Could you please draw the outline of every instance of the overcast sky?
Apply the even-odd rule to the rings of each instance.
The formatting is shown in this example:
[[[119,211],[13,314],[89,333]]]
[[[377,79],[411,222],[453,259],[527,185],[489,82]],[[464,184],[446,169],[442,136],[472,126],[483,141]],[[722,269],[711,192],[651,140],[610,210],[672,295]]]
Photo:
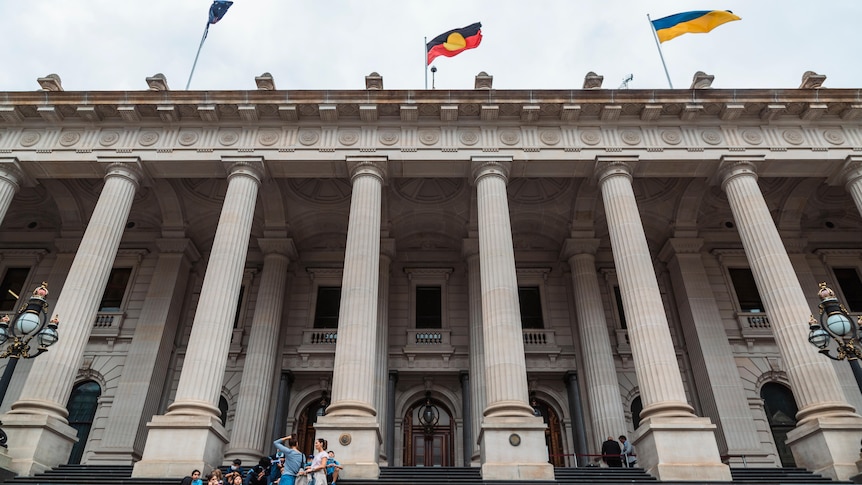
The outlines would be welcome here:
[[[797,88],[805,70],[827,75],[826,88],[862,88],[859,30],[862,8],[859,0],[486,0],[236,0],[222,21],[211,27],[190,86],[192,90],[255,89],[254,77],[270,71],[279,89],[364,89],[364,77],[374,70],[382,75],[385,89],[424,89],[424,41],[451,29],[482,21],[483,41],[478,48],[436,60],[436,89],[472,89],[475,75],[482,70],[494,76],[494,89],[579,89],[588,70],[604,76],[604,88],[616,88],[632,73],[631,89],[662,89],[668,86],[648,20],[690,10],[731,10],[743,20],[725,24],[706,34],[688,34],[661,44],[675,88],[689,88],[693,74],[699,70],[715,76],[714,88]],[[66,91],[146,90],[145,77],[164,72],[172,90],[184,90],[212,0],[0,0],[0,28],[4,44],[0,52],[0,91],[37,91],[36,79],[53,72],[61,76]]]

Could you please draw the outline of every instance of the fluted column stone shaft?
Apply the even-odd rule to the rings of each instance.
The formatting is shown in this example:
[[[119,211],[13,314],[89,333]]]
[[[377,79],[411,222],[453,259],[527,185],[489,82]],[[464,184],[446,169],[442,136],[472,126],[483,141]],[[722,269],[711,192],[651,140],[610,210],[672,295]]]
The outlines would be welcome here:
[[[485,347],[494,351],[485,352],[485,384],[487,403],[484,413],[485,417],[502,416],[532,416],[532,410],[527,402],[528,392],[523,338],[510,216],[506,190],[509,166],[507,162],[477,162],[473,171],[477,190],[479,247],[481,281],[483,334]]]
[[[23,174],[19,167],[16,159],[6,159],[0,158],[0,223],[2,223],[14,197],[20,188],[21,183],[23,178]]]
[[[355,162],[352,166],[352,191],[344,263],[342,289],[336,349],[333,368],[332,403],[327,410],[327,416],[375,416],[375,379],[379,378],[376,371],[378,304],[382,188],[385,174],[381,166],[373,162]]]
[[[169,406],[167,415],[195,415],[219,417],[220,413],[217,406],[227,361],[234,317],[246,260],[253,216],[262,175],[260,165],[248,163],[236,163],[231,167],[226,194],[209,259],[174,402]]]
[[[104,185],[53,312],[60,316],[60,327],[61,337],[51,350],[35,361],[18,402],[13,404],[11,413],[32,414],[44,414],[65,420],[68,415],[66,405],[92,329],[95,316],[112,268],[141,176],[138,165],[131,163],[113,163],[108,166]]]
[[[807,339],[809,331],[808,318],[811,313],[775,224],[757,183],[757,177],[754,164],[743,161],[726,161],[722,170],[722,188],[726,193],[742,243],[766,311],[769,316],[771,327],[799,408],[797,416],[800,424],[809,419],[822,416],[855,416],[853,408],[848,404],[838,383],[836,373],[829,360],[813,351]]]
[[[594,256],[599,244],[598,239],[572,240],[566,242],[566,251],[572,255],[567,259],[571,269],[578,329],[584,366],[582,375],[585,381],[591,412],[593,436],[598,440],[610,436],[616,436],[626,429],[626,424],[620,389],[600,291]]]
[[[599,169],[599,183],[602,194],[616,269],[626,317],[634,362],[643,404],[642,420],[652,416],[693,416],[693,409],[687,402],[680,371],[642,223],[640,218],[632,183],[631,171],[627,164],[619,162],[608,162]]]
[[[471,422],[464,424],[472,427],[472,437],[478,437],[481,428],[482,414],[486,406],[485,385],[485,357],[483,331],[480,259],[478,252],[478,239],[466,239],[463,244],[467,262],[469,321],[469,334],[470,350],[469,354],[470,372],[470,392],[473,412],[471,416]],[[471,444],[471,460],[479,460],[478,441],[474,438]]]
[[[378,419],[381,429],[387,429],[388,423],[393,420],[392,411],[388,405],[387,393],[389,380],[388,327],[388,310],[390,271],[391,260],[394,255],[395,245],[394,240],[387,239],[381,242],[383,249],[380,256],[379,271],[379,281],[377,331],[377,357],[375,365],[377,376],[375,380],[375,398],[374,407],[378,414]],[[386,454],[389,448],[387,442],[381,449]],[[394,464],[393,458],[387,455],[386,460]],[[387,435],[383,439],[390,439]]]
[[[265,454],[266,447],[267,413],[272,396],[275,371],[280,362],[277,352],[279,340],[279,331],[283,313],[288,270],[291,255],[295,256],[296,251],[290,239],[261,239],[257,241],[265,254],[252,325],[247,346],[229,451],[225,459],[240,459],[252,461]]]

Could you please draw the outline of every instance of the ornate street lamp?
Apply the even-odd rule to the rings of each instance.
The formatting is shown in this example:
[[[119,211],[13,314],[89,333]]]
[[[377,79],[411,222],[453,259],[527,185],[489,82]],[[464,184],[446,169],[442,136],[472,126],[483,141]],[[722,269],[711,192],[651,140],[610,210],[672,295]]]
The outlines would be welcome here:
[[[435,427],[439,421],[440,416],[439,411],[435,405],[431,402],[431,392],[427,390],[425,404],[419,409],[418,416],[419,423],[422,427],[425,433],[429,435],[433,433]]]
[[[6,358],[10,359],[0,380],[0,403],[4,399],[13,374],[19,360],[35,358],[48,350],[59,338],[57,330],[59,322],[57,315],[49,321],[47,310],[49,305],[45,299],[48,294],[47,283],[43,282],[39,287],[34,290],[26,305],[23,305],[12,320],[7,314],[0,318],[0,347],[8,342],[8,346],[0,354],[0,358]],[[0,446],[6,447],[7,436],[0,428]],[[35,353],[31,353],[31,342],[36,339],[37,348]]]
[[[845,307],[838,300],[834,292],[825,282],[820,282],[818,295],[821,299],[819,322],[812,315],[809,320],[810,330],[808,339],[811,344],[818,348],[820,353],[833,360],[839,361],[846,359],[850,365],[860,391],[862,391],[862,367],[858,361],[862,356],[862,351],[859,347],[859,325],[862,325],[862,316],[854,323]],[[834,357],[830,352],[830,341],[835,341],[837,345],[837,353]]]

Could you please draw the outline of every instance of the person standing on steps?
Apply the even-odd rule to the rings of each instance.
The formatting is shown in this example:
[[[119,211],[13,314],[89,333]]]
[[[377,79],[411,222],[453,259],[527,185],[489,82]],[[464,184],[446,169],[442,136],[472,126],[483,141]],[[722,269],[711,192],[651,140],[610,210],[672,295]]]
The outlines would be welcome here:
[[[306,472],[312,475],[312,481],[313,485],[326,485],[326,469],[328,458],[326,450],[328,444],[326,440],[321,438],[317,438],[314,443],[314,447],[315,451],[314,458],[310,466],[306,468]]]
[[[305,475],[305,470],[303,470],[304,454],[298,450],[298,441],[291,435],[290,435],[274,441],[274,445],[278,450],[284,454],[284,461],[278,464],[280,474],[279,485],[294,485],[297,476]]]
[[[601,449],[602,459],[608,467],[622,467],[622,461],[620,457],[622,452],[622,450],[619,443],[610,436],[603,443]]]
[[[637,459],[635,455],[633,446],[630,441],[628,441],[625,435],[619,436],[619,440],[621,444],[621,455],[622,463],[627,467],[632,467],[636,465]]]

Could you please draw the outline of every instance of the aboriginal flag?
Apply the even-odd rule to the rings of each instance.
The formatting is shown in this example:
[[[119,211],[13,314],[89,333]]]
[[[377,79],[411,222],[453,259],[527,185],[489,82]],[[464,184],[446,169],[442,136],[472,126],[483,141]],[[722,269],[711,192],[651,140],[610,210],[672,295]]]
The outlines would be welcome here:
[[[427,59],[427,64],[431,64],[434,59],[439,56],[452,57],[460,53],[465,50],[474,48],[478,46],[482,40],[481,27],[481,23],[478,22],[459,29],[454,29],[439,35],[426,44]]]

